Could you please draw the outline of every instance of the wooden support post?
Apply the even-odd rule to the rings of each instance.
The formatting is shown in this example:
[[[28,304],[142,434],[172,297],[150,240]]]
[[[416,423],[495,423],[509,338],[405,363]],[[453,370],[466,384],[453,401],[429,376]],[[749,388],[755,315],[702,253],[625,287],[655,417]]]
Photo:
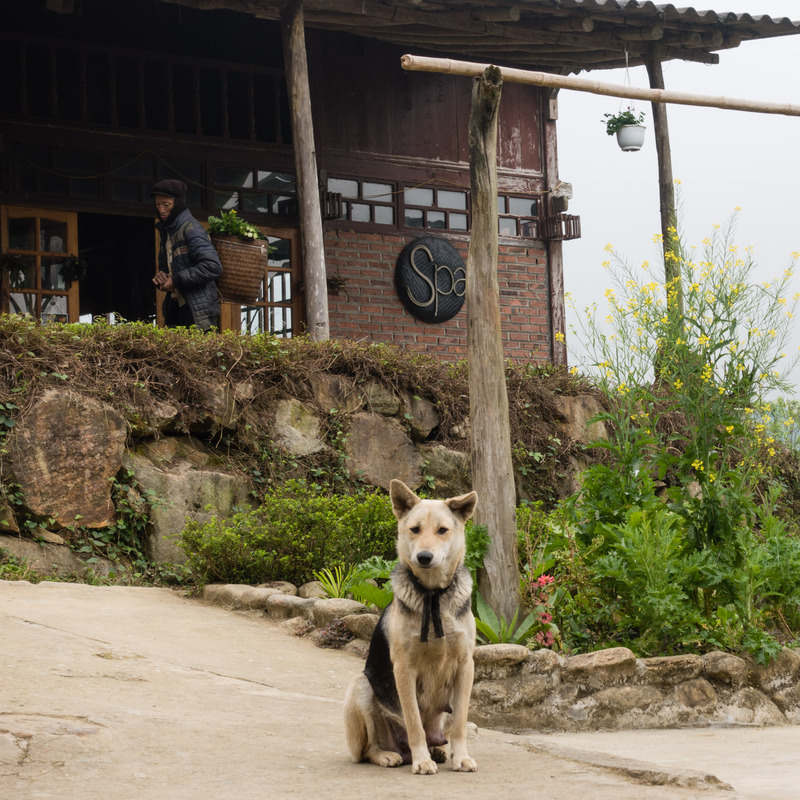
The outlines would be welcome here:
[[[497,275],[498,249],[497,194],[497,115],[502,86],[500,70],[491,65],[475,80],[469,125],[469,144],[472,214],[472,225],[467,264],[467,335],[471,436],[471,458],[473,485],[479,497],[475,521],[487,526],[491,539],[490,547],[478,579],[479,590],[493,610],[510,621],[518,609],[519,575],[517,560],[516,495],[511,452],[509,413],[501,332],[499,287]]]
[[[653,102],[651,106],[652,110],[657,154],[659,191],[659,205],[665,269],[665,285],[673,285],[677,288],[678,305],[676,311],[683,317],[683,302],[681,282],[671,283],[680,277],[680,264],[678,258],[676,237],[669,230],[677,226],[674,185],[666,104]],[[661,44],[655,43],[648,49],[645,60],[651,88],[663,90],[665,88],[662,65],[660,57]]]
[[[566,320],[562,242],[558,240],[547,240],[547,254],[549,309],[549,321],[550,359],[553,364],[564,365],[568,364],[566,338],[554,336],[557,332],[566,336]],[[549,112],[544,115],[545,179],[548,190],[552,190],[558,185],[557,138],[556,125],[557,115],[557,89],[551,89],[547,100]],[[550,205],[550,197],[542,201]]]
[[[282,36],[287,82],[290,100],[302,246],[307,331],[313,340],[327,340],[329,336],[328,302],[323,233],[306,53],[305,47],[303,5],[302,0],[290,0],[281,15]]]

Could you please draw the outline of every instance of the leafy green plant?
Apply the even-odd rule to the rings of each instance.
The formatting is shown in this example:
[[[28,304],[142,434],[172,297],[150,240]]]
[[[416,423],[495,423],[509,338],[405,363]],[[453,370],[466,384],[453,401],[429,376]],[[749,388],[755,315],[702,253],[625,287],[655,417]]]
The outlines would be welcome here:
[[[187,553],[189,565],[202,581],[217,581],[254,584],[270,580],[287,580],[297,584],[313,579],[313,572],[362,561],[373,555],[385,557],[394,554],[396,538],[396,520],[391,510],[391,502],[384,494],[365,492],[359,495],[328,495],[324,489],[302,481],[289,481],[267,495],[258,509],[240,509],[228,518],[213,517],[209,522],[188,521],[178,545]]]
[[[499,618],[486,602],[481,593],[476,594],[476,619],[477,636],[479,644],[494,644],[505,643],[524,644],[532,637],[538,622],[537,612],[532,611],[517,625],[518,612],[515,613],[510,622],[506,621],[502,614]]]
[[[229,211],[223,211],[219,217],[211,216],[208,217],[208,233],[212,236],[234,236],[244,240],[262,239],[266,238],[261,233],[257,226],[248,222],[238,215],[234,208]]]
[[[330,598],[342,598],[347,597],[352,580],[354,569],[352,566],[345,569],[341,564],[332,569],[324,568],[313,573],[314,577],[321,585],[323,589]]]
[[[644,119],[644,111],[637,114],[629,108],[616,114],[606,113],[602,122],[606,125],[607,135],[614,135],[621,127],[629,125],[641,125]]]
[[[762,585],[764,553],[753,536],[762,496],[773,482],[769,461],[776,454],[775,437],[769,431],[770,404],[763,397],[786,386],[784,357],[795,301],[789,301],[792,266],[771,283],[752,279],[755,264],[749,249],[740,254],[733,240],[735,216],[727,227],[716,226],[697,255],[686,248],[673,227],[668,243],[657,237],[669,274],[680,275],[664,284],[662,270],[633,269],[617,256],[606,264],[616,285],[607,291],[610,327],[597,321],[596,308],[587,310],[585,334],[600,388],[606,392],[611,410],[603,415],[613,439],[599,444],[608,459],[585,472],[581,492],[565,505],[588,579],[578,596],[565,601],[596,641],[623,642],[646,652],[680,651],[683,647],[757,647],[760,654],[772,652],[763,611],[778,594]]]

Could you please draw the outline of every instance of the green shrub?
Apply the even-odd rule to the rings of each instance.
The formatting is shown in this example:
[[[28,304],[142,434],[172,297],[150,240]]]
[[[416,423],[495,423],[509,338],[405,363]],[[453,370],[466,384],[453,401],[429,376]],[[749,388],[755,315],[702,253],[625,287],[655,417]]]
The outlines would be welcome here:
[[[215,517],[204,523],[189,521],[181,535],[179,546],[187,554],[189,565],[201,581],[255,584],[272,580],[284,580],[299,584],[312,580],[315,571],[360,563],[371,556],[392,557],[395,551],[396,523],[388,497],[375,493],[323,496],[318,489],[301,481],[290,481],[266,497],[259,509],[239,510],[228,518]]]

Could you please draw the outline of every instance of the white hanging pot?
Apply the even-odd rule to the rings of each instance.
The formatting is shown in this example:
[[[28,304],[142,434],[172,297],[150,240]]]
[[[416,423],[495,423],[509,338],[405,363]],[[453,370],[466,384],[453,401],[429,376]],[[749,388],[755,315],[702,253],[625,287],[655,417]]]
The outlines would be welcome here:
[[[644,142],[646,130],[646,126],[637,124],[635,125],[625,125],[619,128],[616,133],[617,141],[622,151],[636,151],[640,150]]]

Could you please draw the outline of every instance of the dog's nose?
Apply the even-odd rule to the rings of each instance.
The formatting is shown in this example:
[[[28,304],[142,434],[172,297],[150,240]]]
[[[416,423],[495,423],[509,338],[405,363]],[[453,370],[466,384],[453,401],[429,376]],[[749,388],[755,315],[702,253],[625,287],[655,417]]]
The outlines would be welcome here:
[[[433,559],[433,554],[429,551],[422,551],[417,554],[417,561],[420,566],[427,567],[432,563]]]

